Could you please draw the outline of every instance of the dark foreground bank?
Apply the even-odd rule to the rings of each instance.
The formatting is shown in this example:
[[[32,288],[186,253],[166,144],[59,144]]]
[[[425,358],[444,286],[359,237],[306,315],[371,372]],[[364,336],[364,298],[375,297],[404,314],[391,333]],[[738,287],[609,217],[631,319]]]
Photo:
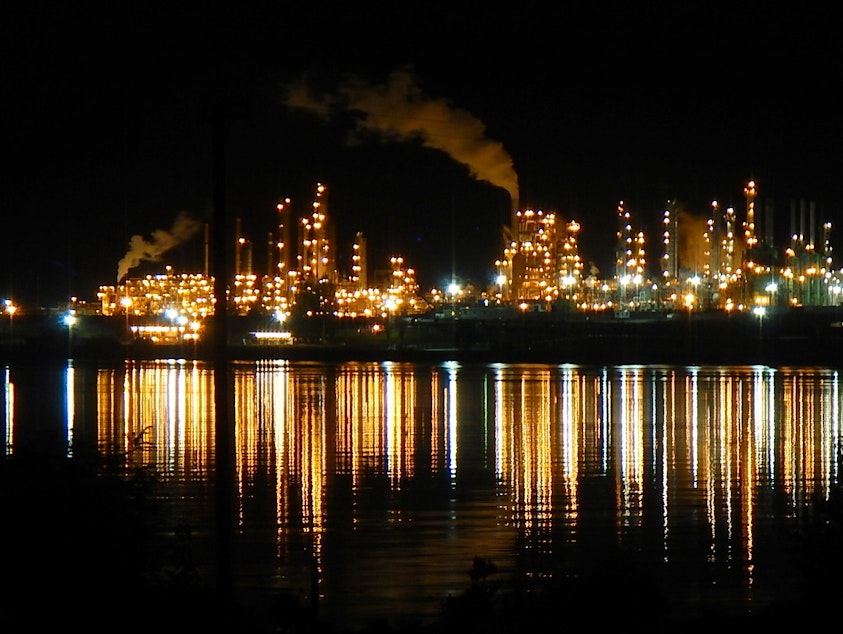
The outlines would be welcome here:
[[[761,316],[750,313],[650,313],[614,315],[531,313],[505,318],[478,313],[446,318],[423,316],[395,318],[374,335],[369,322],[317,318],[301,327],[290,344],[258,345],[253,332],[265,325],[251,318],[228,319],[225,353],[229,359],[274,359],[335,361],[402,361],[525,362],[592,365],[625,364],[722,365],[811,365],[838,366],[843,364],[843,307],[784,310]],[[0,336],[0,360],[68,359],[107,361],[124,359],[189,358],[212,360],[219,356],[211,323],[202,342],[162,345],[125,337],[125,322],[120,318],[82,317],[71,332],[54,318],[15,324],[15,331]]]

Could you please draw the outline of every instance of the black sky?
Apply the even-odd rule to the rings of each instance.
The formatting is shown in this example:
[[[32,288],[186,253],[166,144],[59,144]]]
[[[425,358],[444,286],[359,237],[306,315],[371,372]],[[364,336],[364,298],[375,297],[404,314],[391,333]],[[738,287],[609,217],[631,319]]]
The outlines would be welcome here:
[[[180,3],[175,8],[152,2],[114,8],[104,3],[83,2],[57,8],[51,2],[7,3],[2,10],[2,124],[4,256],[0,262],[0,295],[50,307],[72,295],[95,300],[97,286],[116,282],[118,264],[134,236],[169,230],[182,211],[204,222],[213,216],[211,109],[219,103],[239,115],[227,124],[225,205],[254,243],[256,266],[262,267],[268,231],[274,229],[274,204],[286,196],[305,214],[318,181],[329,186],[329,212],[337,225],[341,263],[357,230],[368,235],[372,266],[393,254],[403,254],[425,287],[441,284],[452,274],[488,281],[511,201],[507,191],[475,177],[464,163],[419,141],[359,135],[359,116],[341,109],[329,120],[284,105],[285,88],[305,76],[325,94],[335,94],[351,75],[375,91],[401,68],[413,74],[421,100],[439,103],[482,124],[483,138],[500,145],[517,175],[520,207],[541,208],[582,222],[582,254],[606,271],[611,263],[617,201],[624,200],[654,243],[662,204],[675,197],[692,213],[704,214],[713,198],[741,209],[744,182],[755,177],[761,196],[775,201],[777,234],[787,234],[791,199],[814,200],[823,218],[840,221],[841,160],[839,20],[830,9],[764,8],[734,9],[734,3],[672,9],[655,4],[591,4],[589,9],[548,11],[545,3],[489,10],[474,3],[373,4],[313,2]],[[204,264],[200,236],[148,266],[195,270]]]

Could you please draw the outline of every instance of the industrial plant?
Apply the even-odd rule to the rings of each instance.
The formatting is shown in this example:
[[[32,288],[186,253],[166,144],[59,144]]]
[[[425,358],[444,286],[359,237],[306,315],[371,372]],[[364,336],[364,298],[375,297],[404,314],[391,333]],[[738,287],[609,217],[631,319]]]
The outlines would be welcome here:
[[[510,319],[531,314],[620,320],[648,316],[781,313],[791,309],[843,306],[843,271],[836,269],[832,254],[830,222],[818,218],[815,203],[803,201],[790,202],[790,239],[786,247],[774,243],[772,206],[769,202],[760,210],[757,182],[749,179],[744,188],[745,207],[740,210],[712,201],[707,219],[691,217],[675,200],[665,202],[659,237],[647,236],[623,201],[617,202],[617,228],[612,275],[602,276],[595,267],[585,268],[578,241],[582,226],[576,219],[563,219],[556,213],[530,209],[514,209],[509,224],[501,228],[501,254],[490,266],[490,283],[481,289],[470,284],[421,290],[414,269],[399,253],[373,267],[367,255],[367,236],[358,232],[351,248],[350,271],[338,271],[336,223],[329,213],[326,185],[318,183],[308,216],[296,217],[289,198],[277,204],[277,226],[266,235],[266,271],[256,271],[253,265],[254,241],[242,233],[239,218],[232,238],[233,278],[227,288],[227,313],[261,324],[250,332],[253,343],[288,344],[306,339],[291,324],[330,320],[358,333],[376,337],[388,331],[390,323],[406,321]],[[127,340],[166,344],[203,341],[217,302],[205,226],[205,271],[178,271],[168,264],[158,273],[135,276],[131,273],[144,258],[154,262],[177,242],[192,239],[202,229],[199,222],[181,216],[170,232],[160,232],[153,245],[136,236],[118,267],[118,283],[100,286],[95,303],[70,298],[66,316],[96,315],[115,321]],[[8,298],[3,307],[10,326],[21,308]]]
[[[386,267],[373,271],[367,256],[367,238],[359,232],[352,247],[350,272],[337,271],[336,224],[328,212],[326,185],[317,183],[310,216],[294,218],[289,198],[277,205],[277,226],[266,239],[267,270],[260,274],[252,268],[254,241],[241,234],[239,220],[234,241],[234,278],[229,286],[228,307],[233,315],[268,315],[279,325],[264,335],[284,342],[292,339],[282,326],[297,307],[306,315],[328,315],[341,319],[366,318],[376,332],[388,317],[431,315],[453,316],[490,308],[520,312],[572,311],[610,313],[620,318],[638,312],[713,311],[766,311],[774,308],[841,305],[842,273],[833,266],[830,223],[817,218],[815,203],[792,201],[790,243],[782,249],[774,243],[772,205],[757,210],[757,183],[751,179],[744,188],[745,207],[741,212],[713,201],[706,222],[686,220],[675,201],[667,201],[663,211],[663,229],[657,241],[645,235],[622,200],[618,203],[615,266],[611,276],[600,278],[595,270],[585,270],[577,241],[582,226],[575,220],[564,220],[555,213],[529,209],[513,211],[510,225],[502,229],[503,252],[493,264],[496,278],[487,288],[459,287],[421,291],[413,268],[399,255],[391,257]],[[133,336],[159,341],[200,338],[207,318],[215,312],[214,279],[206,272],[176,272],[168,265],[162,273],[133,278],[126,269],[117,284],[100,286],[97,305],[103,316],[124,316]]]

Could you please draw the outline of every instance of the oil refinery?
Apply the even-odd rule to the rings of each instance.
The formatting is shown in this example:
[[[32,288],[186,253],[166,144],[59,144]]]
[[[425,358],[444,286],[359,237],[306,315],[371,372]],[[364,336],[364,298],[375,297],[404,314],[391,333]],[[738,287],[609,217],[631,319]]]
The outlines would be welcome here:
[[[541,210],[513,210],[509,224],[502,229],[500,257],[490,264],[495,280],[483,289],[470,286],[420,290],[414,268],[397,254],[381,267],[372,267],[368,257],[366,236],[358,232],[350,253],[350,271],[337,271],[336,224],[328,210],[326,185],[317,184],[309,216],[295,217],[290,199],[277,203],[277,225],[266,237],[266,270],[258,273],[253,266],[254,242],[242,233],[239,218],[233,239],[233,280],[228,286],[228,312],[236,317],[250,317],[258,325],[251,333],[256,342],[271,344],[320,339],[320,333],[304,335],[301,324],[315,318],[353,324],[355,333],[371,336],[382,334],[398,319],[426,320],[446,318],[498,318],[535,313],[620,319],[644,315],[769,313],[809,307],[835,307],[843,304],[843,275],[832,260],[831,223],[817,218],[815,203],[791,201],[790,241],[784,248],[774,243],[772,205],[758,210],[758,184],[752,179],[745,184],[743,210],[712,201],[707,219],[692,218],[674,201],[667,201],[662,212],[661,236],[648,237],[622,200],[617,205],[613,272],[602,278],[596,269],[586,270],[579,249],[580,222]],[[71,299],[67,311],[119,320],[128,339],[167,344],[202,341],[215,307],[214,279],[209,273],[206,227],[206,271],[179,272],[167,264],[162,272],[132,278],[131,269],[138,262],[127,255],[118,267],[118,284],[100,286],[96,303]],[[4,306],[10,325],[19,307],[8,298]],[[299,328],[291,326],[297,316]]]

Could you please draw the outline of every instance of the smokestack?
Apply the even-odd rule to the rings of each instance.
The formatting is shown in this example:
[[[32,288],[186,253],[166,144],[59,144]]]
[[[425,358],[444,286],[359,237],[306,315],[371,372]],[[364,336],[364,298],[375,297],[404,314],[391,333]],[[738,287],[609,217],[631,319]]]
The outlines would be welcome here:
[[[358,282],[357,286],[359,290],[364,290],[368,288],[368,264],[367,241],[365,236],[362,232],[358,232],[356,236],[358,248]]]
[[[809,208],[809,243],[813,248],[815,245],[815,202],[811,201]]]
[[[204,226],[204,275],[206,278],[210,276],[210,225],[206,222]]]
[[[774,207],[773,200],[771,199],[765,202],[765,238],[767,246],[771,246],[775,244],[774,235]]]
[[[823,222],[823,254],[828,257],[830,257],[832,252],[831,243],[831,222]]]
[[[243,257],[242,274],[245,275],[253,275],[252,252],[252,243],[246,240],[244,243]]]
[[[242,271],[241,265],[243,240],[241,230],[241,220],[239,217],[235,219],[235,253],[234,262],[235,268],[234,272],[235,276],[241,275]]]
[[[295,238],[293,218],[290,198],[286,198],[282,202],[277,204],[276,208],[278,212],[278,238],[280,242],[280,251],[278,255],[278,270],[284,278],[286,283],[288,273],[295,268],[295,255],[294,240]]]
[[[805,238],[805,200],[801,198],[800,203],[800,232],[799,230],[800,243],[804,244]]]

